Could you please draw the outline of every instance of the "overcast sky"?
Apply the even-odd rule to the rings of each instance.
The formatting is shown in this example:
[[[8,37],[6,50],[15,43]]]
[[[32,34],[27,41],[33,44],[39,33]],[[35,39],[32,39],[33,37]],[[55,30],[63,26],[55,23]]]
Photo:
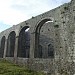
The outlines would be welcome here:
[[[72,0],[0,0],[0,32],[12,26],[13,25],[15,25],[32,17],[32,16],[36,16],[40,14],[50,10],[54,8],[58,7],[58,6],[71,1]]]

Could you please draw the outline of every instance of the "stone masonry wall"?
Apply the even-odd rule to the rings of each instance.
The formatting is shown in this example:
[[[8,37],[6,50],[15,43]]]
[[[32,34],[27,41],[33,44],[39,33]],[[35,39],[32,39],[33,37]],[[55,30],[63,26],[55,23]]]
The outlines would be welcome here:
[[[1,41],[3,36],[5,36],[5,45],[4,49],[3,58],[4,58],[13,62],[18,63],[16,64],[21,64],[29,67],[30,69],[38,71],[44,71],[45,73],[49,73],[51,75],[63,75],[61,74],[74,75],[75,73],[75,64],[74,66],[75,62],[75,29],[74,31],[75,25],[75,1],[73,0],[71,2],[64,4],[54,9],[44,13],[35,17],[32,17],[32,18],[17,25],[14,25],[10,28],[0,33],[0,52],[2,52],[1,45]],[[31,29],[29,30],[30,34],[30,43],[29,58],[21,57],[17,57],[18,49],[19,34],[24,27],[28,27],[27,26]],[[15,45],[14,45],[15,47],[13,51],[14,51],[14,56],[12,57],[6,57],[7,49],[8,44],[7,43],[9,34],[13,31],[14,31],[16,35],[15,36]],[[54,52],[52,55],[55,55],[51,58],[52,57],[48,57],[48,45],[51,44],[53,48]],[[38,49],[39,45],[41,45],[41,48],[39,48]],[[50,49],[51,51],[51,48]],[[40,50],[41,49],[41,52]]]

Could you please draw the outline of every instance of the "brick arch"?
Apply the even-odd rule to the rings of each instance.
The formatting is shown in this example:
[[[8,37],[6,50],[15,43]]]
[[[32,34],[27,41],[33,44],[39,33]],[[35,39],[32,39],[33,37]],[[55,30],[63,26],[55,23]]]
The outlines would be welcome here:
[[[7,46],[6,57],[14,57],[14,53],[15,45],[16,34],[15,31],[14,31],[10,32],[10,34],[8,36],[7,42]]]

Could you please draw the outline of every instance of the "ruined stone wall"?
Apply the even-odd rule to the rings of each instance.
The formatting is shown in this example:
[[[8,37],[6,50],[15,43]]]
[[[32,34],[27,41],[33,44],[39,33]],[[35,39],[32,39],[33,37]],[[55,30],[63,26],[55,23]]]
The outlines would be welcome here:
[[[15,25],[8,29],[0,33],[0,51],[1,49],[1,40],[4,35],[6,39],[5,40],[5,46],[3,56],[3,58],[5,58],[19,64],[22,64],[29,67],[31,69],[39,71],[42,70],[40,71],[49,72],[51,74],[57,75],[55,74],[60,73],[59,75],[61,75],[63,73],[67,73],[69,75],[73,75],[74,73],[74,68],[75,70],[74,66],[75,62],[74,64],[75,58],[75,32],[74,30],[75,26],[74,22],[75,18],[75,2],[74,0],[69,3],[67,3],[58,7],[54,9],[44,13],[35,17],[32,17],[32,18],[17,25]],[[28,53],[29,53],[29,57],[27,58],[28,57],[23,57],[17,56],[18,50],[18,44],[20,43],[18,43],[21,30],[25,27],[27,27],[27,26],[31,29],[29,30],[30,34],[30,49]],[[6,56],[7,50],[7,46],[8,38],[10,33],[12,32],[14,31],[16,35],[15,36],[15,43],[14,47],[15,45],[13,52],[14,50],[14,56],[12,57],[8,57]],[[52,45],[52,48],[49,48],[51,51],[51,49],[55,51],[52,52],[53,57],[51,57],[51,55],[48,57],[48,46],[49,44]],[[40,49],[39,46],[39,45],[41,45]],[[9,51],[11,51],[10,49]]]

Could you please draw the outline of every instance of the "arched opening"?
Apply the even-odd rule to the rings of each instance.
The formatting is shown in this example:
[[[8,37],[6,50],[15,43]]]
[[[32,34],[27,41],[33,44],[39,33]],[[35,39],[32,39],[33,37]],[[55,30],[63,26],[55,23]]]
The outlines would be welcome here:
[[[16,35],[14,31],[12,31],[9,35],[7,41],[7,47],[6,56],[9,57],[14,57],[14,53],[15,45],[15,41]]]
[[[4,51],[5,45],[5,39],[6,39],[4,35],[1,40],[1,46],[0,53],[0,57],[3,58]]]
[[[18,51],[17,56],[20,57],[29,58],[30,45],[30,37],[29,26],[26,26],[22,28],[19,34],[18,45]]]
[[[49,44],[48,47],[48,57],[49,57],[53,58],[54,56],[54,48],[52,44]]]
[[[47,47],[46,47],[47,43],[48,43],[52,41],[52,38],[49,37],[48,36],[52,36],[50,35],[50,30],[51,30],[51,28],[49,30],[50,24],[53,24],[53,21],[51,19],[45,19],[41,21],[40,23],[38,24],[38,26],[36,27],[36,31],[35,31],[35,51],[34,51],[34,56],[35,58],[48,58],[48,50]],[[42,44],[44,48],[42,49],[41,50],[44,50],[40,52],[40,47],[39,47],[40,44]],[[41,54],[39,54],[39,51]],[[46,55],[45,55],[45,52],[46,52]],[[52,26],[53,26],[53,25]],[[48,33],[47,32],[48,32]],[[48,33],[49,33],[49,34]],[[52,33],[51,33],[52,34]],[[41,47],[42,48],[42,47]],[[47,56],[46,56],[47,55]]]

